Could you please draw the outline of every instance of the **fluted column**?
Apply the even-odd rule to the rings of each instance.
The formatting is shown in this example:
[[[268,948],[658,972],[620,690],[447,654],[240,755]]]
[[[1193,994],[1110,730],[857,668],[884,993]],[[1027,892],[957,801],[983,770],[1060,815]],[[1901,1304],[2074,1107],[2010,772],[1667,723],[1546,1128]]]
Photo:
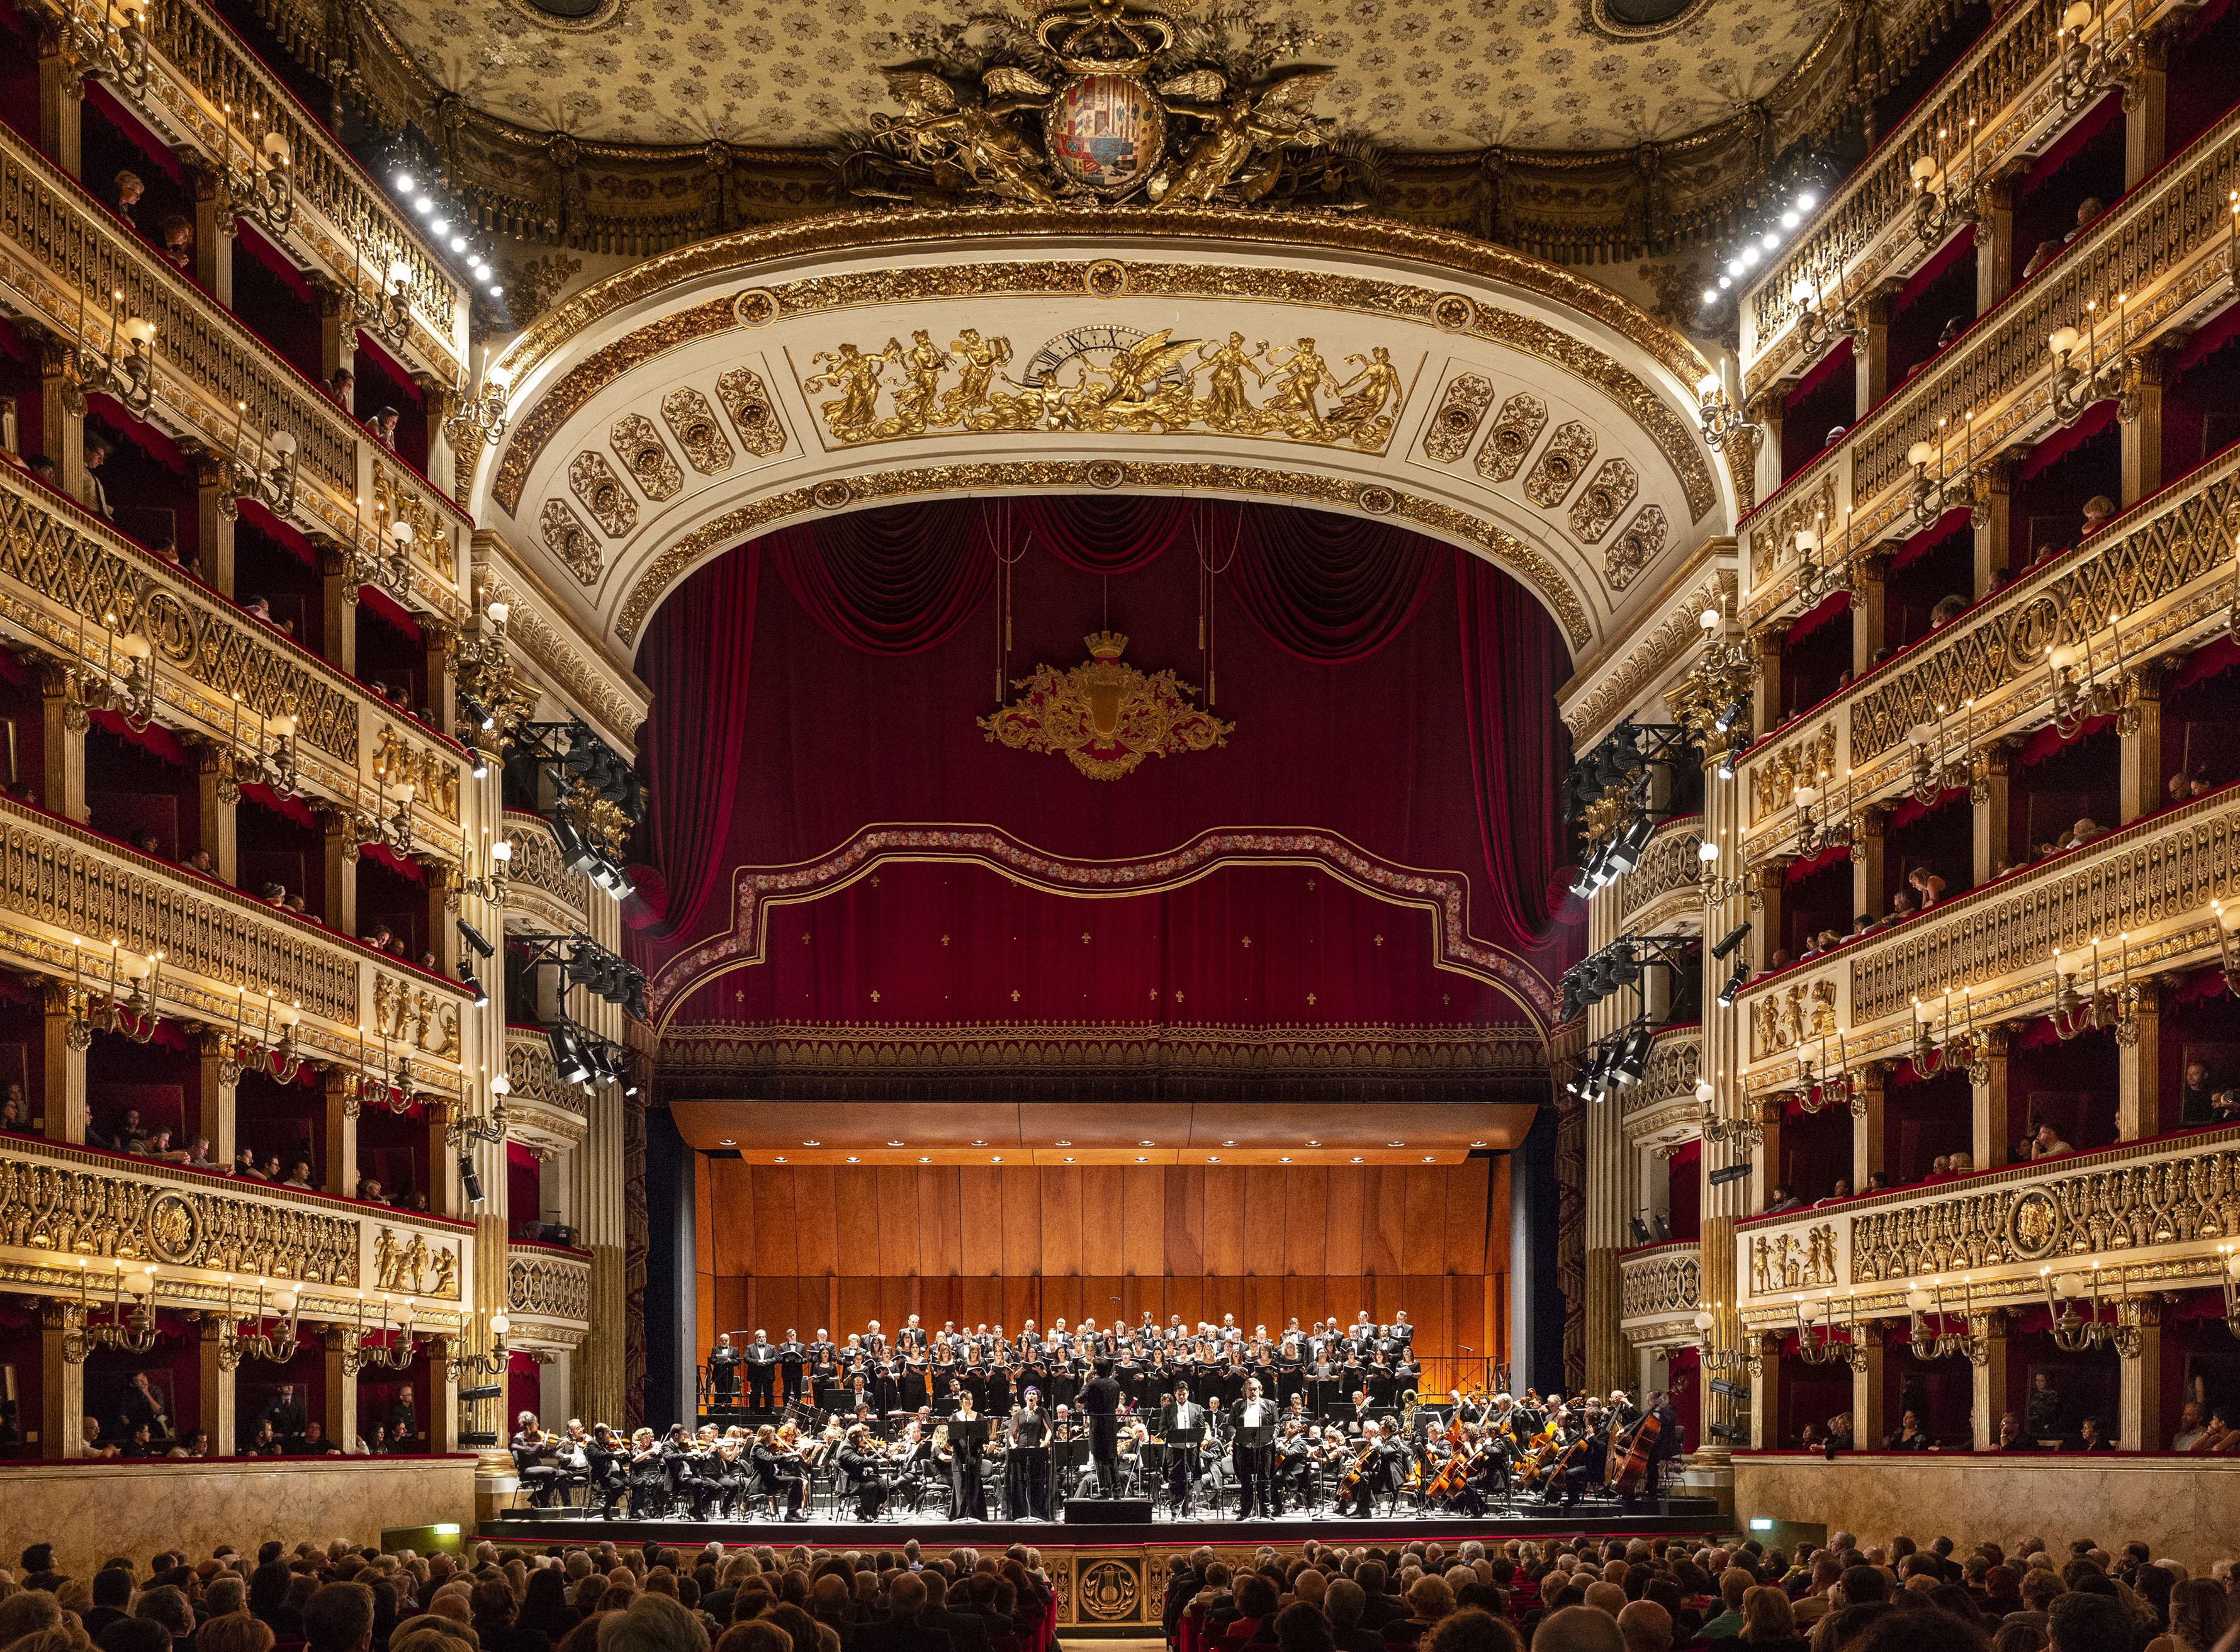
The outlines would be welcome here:
[[[590,1333],[570,1361],[573,1415],[619,1426],[623,1421],[626,1314],[624,1267],[624,1109],[637,1104],[610,1086],[595,1096],[589,1103],[585,1138],[568,1161],[569,1195],[578,1245],[592,1252],[589,1298]],[[621,946],[619,907],[595,890],[588,931],[597,943],[619,952]],[[625,1043],[623,1020],[618,1009],[592,1001],[581,1011],[587,1024],[598,1035]]]
[[[1753,1176],[1712,1185],[1708,1177],[1715,1170],[1757,1162],[1764,1150],[1731,1143],[1706,1144],[1700,1158],[1700,1301],[1714,1322],[1705,1339],[1705,1376],[1712,1376],[1710,1355],[1741,1356],[1749,1346],[1736,1316],[1736,1220],[1747,1212]],[[1703,1020],[1698,1070],[1713,1086],[1712,1109],[1722,1120],[1743,1122],[1756,1111],[1737,1082],[1744,1056],[1745,1021],[1737,1008],[1717,1006],[1720,965],[1704,953]],[[1760,926],[1759,957],[1769,960],[1778,942],[1780,874],[1777,867],[1760,876],[1755,888],[1721,902],[1706,915],[1706,933],[1723,934],[1749,916]],[[1706,1382],[1702,1407],[1703,1430],[1694,1461],[1723,1464],[1734,1442],[1712,1434],[1713,1424],[1748,1433],[1753,1401],[1712,1391]],[[1704,830],[1730,844],[1741,843],[1746,824],[1747,788],[1741,780],[1721,780],[1714,766],[1706,771]],[[1719,1373],[1731,1382],[1738,1373],[1730,1369]]]
[[[1629,1209],[1627,1151],[1620,1128],[1621,1105],[1614,1096],[1585,1103],[1584,1121],[1583,1348],[1585,1390],[1603,1393],[1630,1380],[1630,1353],[1620,1333],[1621,1302],[1617,1256],[1625,1242],[1625,1216]],[[1613,883],[1595,896],[1590,909],[1588,946],[1590,952],[1608,946],[1620,932],[1619,887]],[[1588,1009],[1587,1029],[1591,1041],[1611,1036],[1630,1016],[1634,995],[1628,989],[1613,995]]]

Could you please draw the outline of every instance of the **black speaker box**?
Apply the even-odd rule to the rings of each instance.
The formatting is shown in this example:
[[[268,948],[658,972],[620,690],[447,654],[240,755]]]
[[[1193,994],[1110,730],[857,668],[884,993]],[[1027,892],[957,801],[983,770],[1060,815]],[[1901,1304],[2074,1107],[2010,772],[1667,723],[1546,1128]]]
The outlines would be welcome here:
[[[1064,1523],[1108,1525],[1147,1524],[1152,1523],[1152,1504],[1150,1500],[1124,1498],[1109,1500],[1076,1497],[1066,1500]]]

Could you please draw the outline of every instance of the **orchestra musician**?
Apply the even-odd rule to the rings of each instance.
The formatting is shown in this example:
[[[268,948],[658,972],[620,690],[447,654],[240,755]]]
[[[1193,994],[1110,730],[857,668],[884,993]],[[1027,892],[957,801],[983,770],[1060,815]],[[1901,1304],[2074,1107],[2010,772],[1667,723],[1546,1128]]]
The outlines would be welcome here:
[[[1365,1422],[1358,1448],[1346,1472],[1352,1483],[1341,1483],[1339,1512],[1357,1517],[1369,1517],[1378,1496],[1396,1496],[1405,1469],[1406,1446],[1397,1436],[1387,1436],[1377,1421]]]
[[[784,1520],[799,1522],[808,1518],[803,1509],[807,1487],[797,1460],[780,1445],[778,1429],[765,1422],[757,1429],[750,1452],[758,1493],[784,1505]]]
[[[613,1521],[622,1518],[622,1498],[628,1482],[623,1442],[617,1439],[605,1423],[594,1425],[583,1449],[590,1474],[590,1514]]]
[[[859,1423],[848,1428],[834,1455],[837,1470],[837,1495],[843,1502],[854,1498],[858,1518],[866,1522],[877,1519],[890,1496],[880,1459],[874,1454],[870,1430]]]
[[[1100,1496],[1109,1500],[1118,1495],[1118,1413],[1122,1391],[1112,1376],[1110,1362],[1100,1359],[1095,1366],[1095,1376],[1082,1390],[1081,1398],[1087,1422],[1090,1453],[1096,1468]]]
[[[627,1487],[630,1517],[638,1521],[666,1513],[669,1481],[659,1444],[650,1428],[640,1427],[630,1436]]]
[[[740,1351],[733,1346],[730,1333],[723,1333],[718,1336],[717,1346],[709,1356],[709,1368],[715,1406],[727,1408],[737,1405],[740,1389]]]
[[[1282,1514],[1290,1498],[1297,1497],[1298,1508],[1306,1509],[1312,1502],[1314,1465],[1311,1452],[1315,1442],[1302,1416],[1295,1412],[1285,1416],[1282,1434],[1276,1446],[1271,1501],[1274,1513]]]
[[[557,1442],[541,1429],[536,1413],[524,1409],[517,1415],[517,1429],[509,1445],[519,1480],[530,1489],[530,1507],[543,1508],[551,1505],[559,1485],[559,1469],[539,1459]]]
[[[749,1403],[751,1409],[763,1410],[772,1409],[772,1392],[777,1373],[777,1350],[768,1340],[766,1331],[757,1329],[753,1340],[743,1352],[750,1392]]]

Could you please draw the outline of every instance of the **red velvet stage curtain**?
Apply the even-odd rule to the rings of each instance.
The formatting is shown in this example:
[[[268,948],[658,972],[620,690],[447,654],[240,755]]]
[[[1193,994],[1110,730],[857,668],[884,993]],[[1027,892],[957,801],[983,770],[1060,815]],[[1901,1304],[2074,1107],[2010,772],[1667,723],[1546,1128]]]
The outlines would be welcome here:
[[[650,782],[649,841],[669,893],[666,912],[650,934],[661,938],[690,934],[702,909],[722,879],[725,846],[742,766],[735,758],[744,739],[760,559],[759,547],[749,544],[695,574],[690,600],[669,602],[657,612],[637,666],[653,693],[654,711],[643,732],[642,757]]]
[[[1407,626],[1451,552],[1437,543],[1389,525],[1338,515],[1274,506],[1243,505],[1206,510],[1211,520],[1208,556],[1217,567],[1226,562],[1225,581],[1231,596],[1272,641],[1297,657],[1319,663],[1339,663],[1367,657]]]
[[[1556,777],[1567,756],[1569,742],[1555,709],[1555,695],[1568,662],[1548,615],[1520,584],[1479,558],[1457,551],[1454,556],[1465,715],[1473,781],[1490,887],[1503,922],[1523,936],[1543,936],[1552,917],[1549,878],[1563,859],[1564,842]]]
[[[834,522],[784,530],[765,543],[768,554],[794,598],[838,640],[871,653],[914,655],[948,641],[975,614],[992,587],[997,563],[988,524],[977,507],[897,508],[861,511]]]
[[[1204,510],[1201,503],[1184,497],[1120,495],[1035,496],[979,506],[991,522],[1010,522],[1009,543],[1015,549],[1023,539],[1081,572],[1108,576],[1125,575],[1146,568],[1172,550],[1191,550],[1189,526]]]

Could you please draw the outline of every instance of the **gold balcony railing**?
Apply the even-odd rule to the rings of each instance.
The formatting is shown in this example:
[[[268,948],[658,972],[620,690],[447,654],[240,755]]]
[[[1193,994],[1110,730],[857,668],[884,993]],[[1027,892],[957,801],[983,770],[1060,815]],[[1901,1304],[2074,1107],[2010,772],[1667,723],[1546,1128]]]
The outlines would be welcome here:
[[[2084,327],[2088,301],[2097,307],[2097,363],[2103,367],[2117,356],[2120,338],[2134,357],[2232,301],[2235,237],[2229,197],[2240,183],[2240,109],[2231,110],[2139,190],[2090,224],[2050,267],[2017,290],[1960,344],[1945,351],[1757,509],[1740,528],[1748,584],[1743,618],[1754,629],[1772,620],[1795,599],[1796,532],[1817,526],[1838,560],[1910,536],[1915,527],[1910,449],[1924,441],[1936,449],[1930,475],[1985,486],[1991,458],[2003,450],[2036,442],[2056,424],[2048,336],[2066,326]],[[2072,364],[2086,369],[2080,349]]]
[[[1618,1257],[1621,1329],[1636,1343],[1694,1336],[1693,1316],[1701,1303],[1701,1269],[1698,1242],[1689,1239],[1630,1251]]]
[[[464,1282],[471,1278],[472,1225],[124,1156],[17,1137],[0,1137],[0,1266],[11,1290],[76,1302],[82,1279],[96,1320],[108,1318],[111,1275],[153,1275],[152,1306],[164,1311],[257,1315],[259,1278],[301,1290],[300,1318],[333,1322],[354,1321],[364,1294],[411,1298],[417,1322],[430,1330],[454,1329],[460,1323]]]
[[[263,719],[294,717],[297,783],[310,802],[363,811],[383,776],[410,775],[418,783],[411,803],[417,836],[437,854],[455,859],[459,852],[459,791],[466,760],[454,745],[410,720],[356,682],[93,516],[9,466],[0,465],[0,634],[77,669],[115,674],[120,641],[137,636],[151,644],[155,719],[220,753],[245,753],[261,739]],[[255,777],[237,760],[232,771],[243,779]]]
[[[1920,193],[1910,171],[1924,156],[1943,162],[1954,199],[1962,199],[2017,158],[2038,148],[2064,117],[2062,99],[2048,95],[2063,43],[2057,34],[2068,0],[2032,0],[2003,11],[1918,105],[1812,216],[1812,223],[1750,285],[1741,304],[1743,378],[1749,394],[1807,364],[1790,327],[1800,313],[1792,292],[1801,277],[1833,302],[1840,276],[1844,295],[1859,295],[1910,274],[1953,234],[1967,230],[1960,221],[1934,240],[1924,240],[1913,227]],[[2189,10],[2183,0],[2119,0],[2103,8],[2084,33],[2086,43],[2125,36]]]
[[[1910,1291],[1926,1289],[1956,1326],[1965,1313],[2045,1302],[2049,1285],[2067,1274],[2099,1283],[2102,1317],[2116,1321],[2125,1304],[2164,1291],[2216,1284],[2240,1224],[2233,1201],[2240,1182],[2240,1128],[2223,1128],[2137,1142],[1752,1221],[1737,1229],[1737,1290],[1744,1319],[1759,1326],[1793,1322],[1799,1298],[1831,1307],[1838,1332],[1850,1315],[1867,1319],[1905,1313]]]
[[[0,927],[0,949],[20,973],[40,975],[59,993],[83,989],[104,1001],[116,978],[120,998],[137,983],[112,966],[113,949],[145,976],[157,1014],[217,1032],[267,1023],[274,1037],[287,1030],[302,1057],[348,1072],[403,1069],[407,1089],[444,1100],[459,1095],[462,1083],[461,1025],[468,998],[457,982],[403,964],[317,924],[9,798],[0,798],[0,908],[11,920]]]
[[[588,1332],[591,1263],[589,1255],[564,1248],[516,1242],[508,1247],[506,1310],[513,1322],[508,1340],[516,1346],[550,1349],[573,1349]]]
[[[317,223],[300,210],[283,240],[346,287],[356,275],[371,290],[397,260],[407,267],[406,292],[418,323],[406,349],[450,379],[462,360],[457,327],[465,296],[441,258],[401,209],[321,123],[307,115],[281,82],[203,0],[154,0],[145,12],[151,61],[150,117],[209,157],[217,157],[223,144],[223,104],[231,104],[237,167],[249,164],[240,110],[256,110],[265,130],[277,130],[290,145],[297,202],[317,215]],[[91,23],[102,19],[101,0],[71,0]],[[363,267],[351,230],[366,237]]]
[[[568,1152],[581,1144],[587,1129],[590,1099],[580,1087],[562,1081],[554,1065],[546,1036],[540,1029],[510,1025],[505,1029],[505,1072],[510,1089],[507,1096],[508,1136],[537,1149]]]
[[[534,814],[509,809],[504,817],[504,836],[512,847],[506,903],[508,927],[547,933],[586,929],[590,920],[590,881],[584,874],[570,871],[561,859],[557,842],[547,822]]]
[[[1701,916],[1699,847],[1703,838],[1701,814],[1666,821],[1653,834],[1634,870],[1618,879],[1616,899],[1623,927],[1634,929],[1662,929],[1684,916]]]
[[[1638,1144],[1683,1141],[1694,1134],[1702,1116],[1694,1089],[1701,1072],[1702,1027],[1698,1023],[1668,1029],[1657,1034],[1640,1080],[1618,1089],[1623,1131],[1628,1141]]]
[[[360,505],[378,470],[364,433],[332,401],[223,308],[94,205],[81,188],[10,129],[0,128],[0,243],[22,254],[25,264],[0,276],[8,307],[68,343],[81,339],[97,353],[117,346],[117,332],[99,296],[122,291],[122,313],[153,323],[154,400],[147,416],[173,438],[250,464],[263,450],[262,436],[279,429],[298,443],[296,520],[309,531],[378,550],[370,504]],[[458,610],[452,532],[412,546],[414,600],[437,614],[456,618]],[[404,491],[433,494],[424,483]]]
[[[2096,663],[2100,683],[2136,698],[2139,673],[2161,656],[2190,650],[2225,632],[2236,595],[2232,523],[2240,520],[2240,453],[2229,453],[2107,523],[2083,547],[2023,576],[1973,613],[1947,625],[1760,743],[1739,770],[1747,797],[1746,859],[1806,852],[1799,833],[1809,816],[1817,832],[1925,788],[1950,789],[1979,781],[1993,743],[2043,727],[2057,713],[2057,689],[2074,696]],[[1820,789],[1807,811],[1796,807],[1799,784]]]

